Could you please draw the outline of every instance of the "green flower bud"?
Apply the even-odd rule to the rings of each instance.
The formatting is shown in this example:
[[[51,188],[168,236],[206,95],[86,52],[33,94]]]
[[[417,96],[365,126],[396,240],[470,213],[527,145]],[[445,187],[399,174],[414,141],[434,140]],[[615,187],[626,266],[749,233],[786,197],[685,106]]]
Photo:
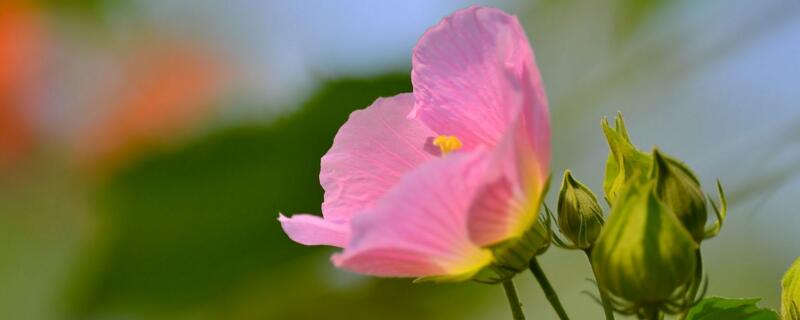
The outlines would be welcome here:
[[[482,269],[472,280],[477,282],[495,284],[514,277],[518,273],[522,272],[528,269],[531,260],[547,251],[552,240],[551,220],[549,215],[541,214],[534,224],[524,233],[520,237],[513,238],[490,247],[494,256],[494,260],[492,264]],[[425,277],[414,281],[423,281],[427,280]]]
[[[536,256],[543,254],[549,247],[552,240],[551,220],[548,215],[541,214],[535,223],[524,233],[520,237],[511,239],[500,243],[491,247],[495,260],[494,265],[504,271],[508,271],[512,272],[511,274],[527,270],[529,261]],[[497,272],[503,276],[502,272]]]
[[[553,236],[551,227],[550,226],[552,221],[548,220],[538,219],[534,225],[532,229],[533,234],[531,239],[535,241],[535,256],[543,255],[548,249],[552,241]]]
[[[665,155],[656,148],[653,152],[653,163],[651,176],[656,182],[655,192],[659,199],[665,204],[669,206],[692,236],[696,242],[700,243],[704,237],[707,218],[706,200],[699,181],[691,171],[681,162]]]
[[[653,182],[631,184],[621,191],[617,200],[593,250],[591,258],[599,286],[608,294],[625,302],[626,306],[615,306],[619,311],[625,313],[649,314],[653,309],[672,310],[668,306],[690,307],[691,303],[684,300],[693,298],[690,293],[695,282],[695,272],[698,263],[696,253],[699,247],[668,206],[664,205],[655,195]]]
[[[800,320],[800,258],[798,258],[789,269],[785,275],[782,282],[782,316],[784,320]]]
[[[588,249],[592,247],[600,233],[604,222],[603,212],[594,193],[586,186],[574,178],[569,170],[565,170],[558,201],[557,214],[558,215],[557,222],[559,229],[572,243],[571,247],[579,249]]]
[[[621,113],[618,113],[615,122],[615,128],[609,126],[608,119],[604,118],[600,124],[605,135],[610,149],[610,153],[606,164],[604,181],[603,186],[607,201],[612,205],[618,194],[632,178],[636,177],[642,179],[646,179],[646,173],[650,171],[652,161],[650,156],[636,148],[630,140]]]

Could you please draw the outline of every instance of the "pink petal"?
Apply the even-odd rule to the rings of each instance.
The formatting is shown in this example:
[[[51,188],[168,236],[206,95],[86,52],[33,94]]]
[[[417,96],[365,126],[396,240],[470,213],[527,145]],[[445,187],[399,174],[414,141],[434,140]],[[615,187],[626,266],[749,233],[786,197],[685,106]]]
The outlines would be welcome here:
[[[520,84],[522,89],[522,109],[520,113],[522,124],[514,133],[515,151],[519,178],[523,180],[523,186],[527,188],[543,187],[550,175],[551,143],[551,129],[547,101],[540,83],[538,71],[524,68],[522,80]],[[530,75],[533,71],[536,75]]]
[[[334,139],[333,146],[321,160],[321,168],[320,181],[325,191],[322,209],[325,218],[347,221],[355,214],[367,209],[397,183],[403,174],[434,157],[433,146],[429,143],[436,135],[422,123],[406,116],[413,106],[413,94],[407,93],[388,98],[377,99],[369,108],[353,112],[348,120],[341,128]]]
[[[515,118],[499,145],[495,147],[486,177],[486,183],[480,190],[470,210],[468,225],[471,240],[482,246],[487,246],[522,235],[535,222],[549,175],[550,148],[550,128],[548,110],[536,102],[535,90],[525,90],[532,87],[530,77],[524,76],[521,83],[513,85],[522,89]],[[523,69],[523,76],[528,72]]]
[[[340,247],[344,247],[348,241],[349,235],[349,225],[345,223],[337,223],[325,220],[318,216],[305,214],[293,215],[290,219],[280,214],[278,219],[287,235],[294,241],[304,245],[326,245]]]
[[[468,231],[471,241],[480,246],[489,246],[522,234],[518,230],[528,223],[529,217],[536,218],[536,212],[526,211],[527,207],[521,192],[505,177],[501,177],[484,185],[479,191],[475,201],[469,209]]]
[[[419,277],[427,275],[438,275],[447,273],[446,269],[442,266],[436,263],[431,257],[412,250],[397,248],[377,248],[373,249],[368,249],[352,254],[346,256],[342,254],[335,254],[332,259],[337,266],[343,268],[356,272],[371,275],[389,277]]]
[[[492,258],[490,251],[477,247],[470,241],[466,228],[467,210],[485,172],[488,158],[486,153],[479,150],[473,153],[455,153],[432,160],[410,173],[372,209],[356,217],[352,224],[352,239],[342,254],[334,256],[335,265],[356,272],[379,276],[402,277],[442,276],[469,277],[490,262]]]
[[[464,144],[465,151],[480,145],[492,146],[498,143],[515,115],[515,105],[523,94],[530,94],[529,106],[546,111],[547,104],[543,86],[526,36],[516,17],[507,14],[497,9],[480,7],[470,7],[447,17],[424,34],[414,50],[412,80],[416,102],[410,117],[418,118],[437,133],[457,136]],[[525,87],[514,86],[524,83]]]

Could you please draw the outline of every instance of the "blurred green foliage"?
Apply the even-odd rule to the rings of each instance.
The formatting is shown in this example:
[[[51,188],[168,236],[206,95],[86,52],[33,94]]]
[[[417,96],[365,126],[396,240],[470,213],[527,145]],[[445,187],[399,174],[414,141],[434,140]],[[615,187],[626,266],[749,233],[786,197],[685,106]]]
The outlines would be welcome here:
[[[617,0],[616,8],[616,22],[615,29],[617,41],[626,41],[638,30],[643,29],[642,25],[653,18],[660,10],[658,10],[670,3],[669,1],[661,0]]]
[[[97,248],[90,254],[71,295],[72,313],[76,315],[107,315],[132,314],[150,318],[188,316],[200,308],[205,318],[231,318],[240,313],[241,318],[370,318],[384,310],[397,310],[385,318],[400,319],[436,314],[436,296],[446,300],[465,298],[455,286],[412,286],[408,280],[373,281],[334,271],[326,256],[332,250],[303,247],[290,241],[284,234],[276,220],[278,213],[319,213],[323,193],[318,181],[320,158],[330,146],[337,130],[353,109],[367,107],[375,98],[411,91],[408,75],[390,75],[371,79],[336,80],[326,85],[296,112],[269,125],[253,124],[226,129],[175,150],[157,152],[123,170],[98,188],[101,228]],[[344,290],[336,293],[330,279],[344,277]]]
[[[108,9],[124,5],[129,0],[71,0],[67,1],[61,0],[41,0],[40,3],[52,12],[66,13],[76,15],[83,18],[102,19]]]

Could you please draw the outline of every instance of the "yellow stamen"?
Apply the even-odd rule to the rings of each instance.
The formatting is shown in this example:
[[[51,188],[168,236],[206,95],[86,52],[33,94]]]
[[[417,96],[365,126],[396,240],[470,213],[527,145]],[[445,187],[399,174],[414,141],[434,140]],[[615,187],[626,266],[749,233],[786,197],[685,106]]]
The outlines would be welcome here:
[[[458,150],[463,146],[461,141],[455,136],[449,135],[440,135],[433,140],[433,145],[439,147],[443,156],[451,152]]]

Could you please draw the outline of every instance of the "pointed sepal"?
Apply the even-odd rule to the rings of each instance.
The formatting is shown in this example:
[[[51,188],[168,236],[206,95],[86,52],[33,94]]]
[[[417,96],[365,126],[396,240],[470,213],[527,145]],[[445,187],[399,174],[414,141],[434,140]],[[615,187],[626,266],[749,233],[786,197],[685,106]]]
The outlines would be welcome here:
[[[718,235],[722,227],[727,215],[727,200],[722,185],[718,179],[716,183],[719,196],[719,205],[717,204],[709,197],[709,201],[711,204],[716,216],[716,220],[712,226],[706,230],[704,235],[704,239],[712,238]]]
[[[642,179],[646,179],[646,173],[650,170],[651,160],[649,155],[641,151],[634,146],[630,139],[621,113],[617,113],[614,129],[610,126],[607,118],[603,118],[601,122],[601,126],[609,146],[610,152],[606,165],[603,186],[605,197],[609,204],[613,204],[618,194],[622,189],[632,178],[637,177]]]

